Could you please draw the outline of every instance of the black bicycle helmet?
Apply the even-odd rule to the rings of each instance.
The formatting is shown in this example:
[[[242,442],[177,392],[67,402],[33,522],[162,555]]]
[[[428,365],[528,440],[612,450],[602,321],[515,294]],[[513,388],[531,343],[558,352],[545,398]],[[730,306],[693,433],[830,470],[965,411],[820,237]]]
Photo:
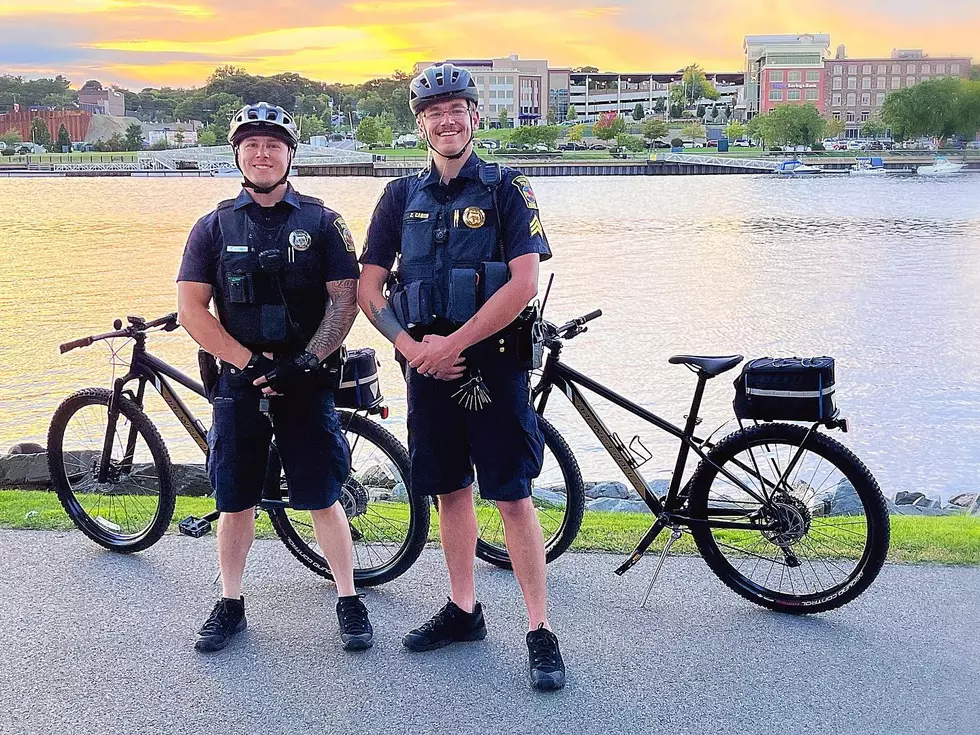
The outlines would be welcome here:
[[[453,99],[463,99],[478,104],[479,96],[475,82],[468,71],[447,62],[427,68],[411,82],[409,104],[413,114],[417,114],[433,103]]]
[[[300,135],[292,116],[282,108],[265,102],[260,102],[250,105],[246,105],[235,114],[231,121],[228,136],[228,140],[231,145],[236,146],[243,140],[251,135],[268,135],[279,139],[295,150],[299,142]]]

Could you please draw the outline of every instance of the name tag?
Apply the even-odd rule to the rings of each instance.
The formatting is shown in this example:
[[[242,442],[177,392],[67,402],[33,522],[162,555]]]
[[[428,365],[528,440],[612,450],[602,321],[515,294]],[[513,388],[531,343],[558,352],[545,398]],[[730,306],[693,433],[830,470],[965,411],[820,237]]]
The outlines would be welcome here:
[[[424,212],[413,211],[408,213],[408,217],[411,219],[427,220],[430,216],[430,213]]]
[[[245,253],[249,252],[249,247],[241,245],[230,245],[225,248],[227,252],[241,253]]]

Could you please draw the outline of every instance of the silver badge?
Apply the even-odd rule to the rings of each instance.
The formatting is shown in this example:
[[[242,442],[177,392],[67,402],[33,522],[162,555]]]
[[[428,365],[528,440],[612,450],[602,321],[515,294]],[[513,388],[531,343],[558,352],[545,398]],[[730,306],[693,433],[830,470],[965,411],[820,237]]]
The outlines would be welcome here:
[[[289,243],[292,248],[297,251],[306,251],[311,245],[312,239],[309,233],[304,230],[294,230],[289,235]]]

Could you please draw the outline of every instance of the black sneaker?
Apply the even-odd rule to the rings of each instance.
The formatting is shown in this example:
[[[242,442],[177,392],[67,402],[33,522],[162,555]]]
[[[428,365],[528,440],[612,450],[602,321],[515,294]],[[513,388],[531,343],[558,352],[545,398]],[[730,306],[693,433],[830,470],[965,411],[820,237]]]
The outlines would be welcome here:
[[[368,617],[368,611],[361,600],[363,594],[346,597],[339,597],[336,608],[341,634],[344,649],[350,651],[365,650],[373,646],[373,628]]]
[[[552,631],[545,629],[543,623],[535,630],[528,632],[526,638],[529,654],[529,665],[531,682],[534,688],[543,691],[559,690],[565,685],[565,667],[560,652],[557,638]]]
[[[487,632],[481,603],[477,602],[472,613],[465,612],[451,600],[432,618],[420,627],[409,632],[403,639],[404,646],[414,651],[425,651],[437,649],[455,642],[483,640],[486,636]]]
[[[238,599],[221,598],[215,605],[210,615],[198,633],[198,638],[195,644],[195,649],[202,652],[211,652],[221,650],[229,643],[231,636],[247,628],[244,605],[244,598]]]

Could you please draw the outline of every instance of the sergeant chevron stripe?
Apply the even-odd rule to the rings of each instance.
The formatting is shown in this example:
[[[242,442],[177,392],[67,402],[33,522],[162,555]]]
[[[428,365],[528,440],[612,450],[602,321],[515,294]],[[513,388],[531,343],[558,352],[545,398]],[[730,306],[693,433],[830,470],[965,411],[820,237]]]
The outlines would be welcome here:
[[[529,226],[530,232],[531,237],[537,236],[544,237],[543,228],[537,215],[534,215],[531,221]]]

